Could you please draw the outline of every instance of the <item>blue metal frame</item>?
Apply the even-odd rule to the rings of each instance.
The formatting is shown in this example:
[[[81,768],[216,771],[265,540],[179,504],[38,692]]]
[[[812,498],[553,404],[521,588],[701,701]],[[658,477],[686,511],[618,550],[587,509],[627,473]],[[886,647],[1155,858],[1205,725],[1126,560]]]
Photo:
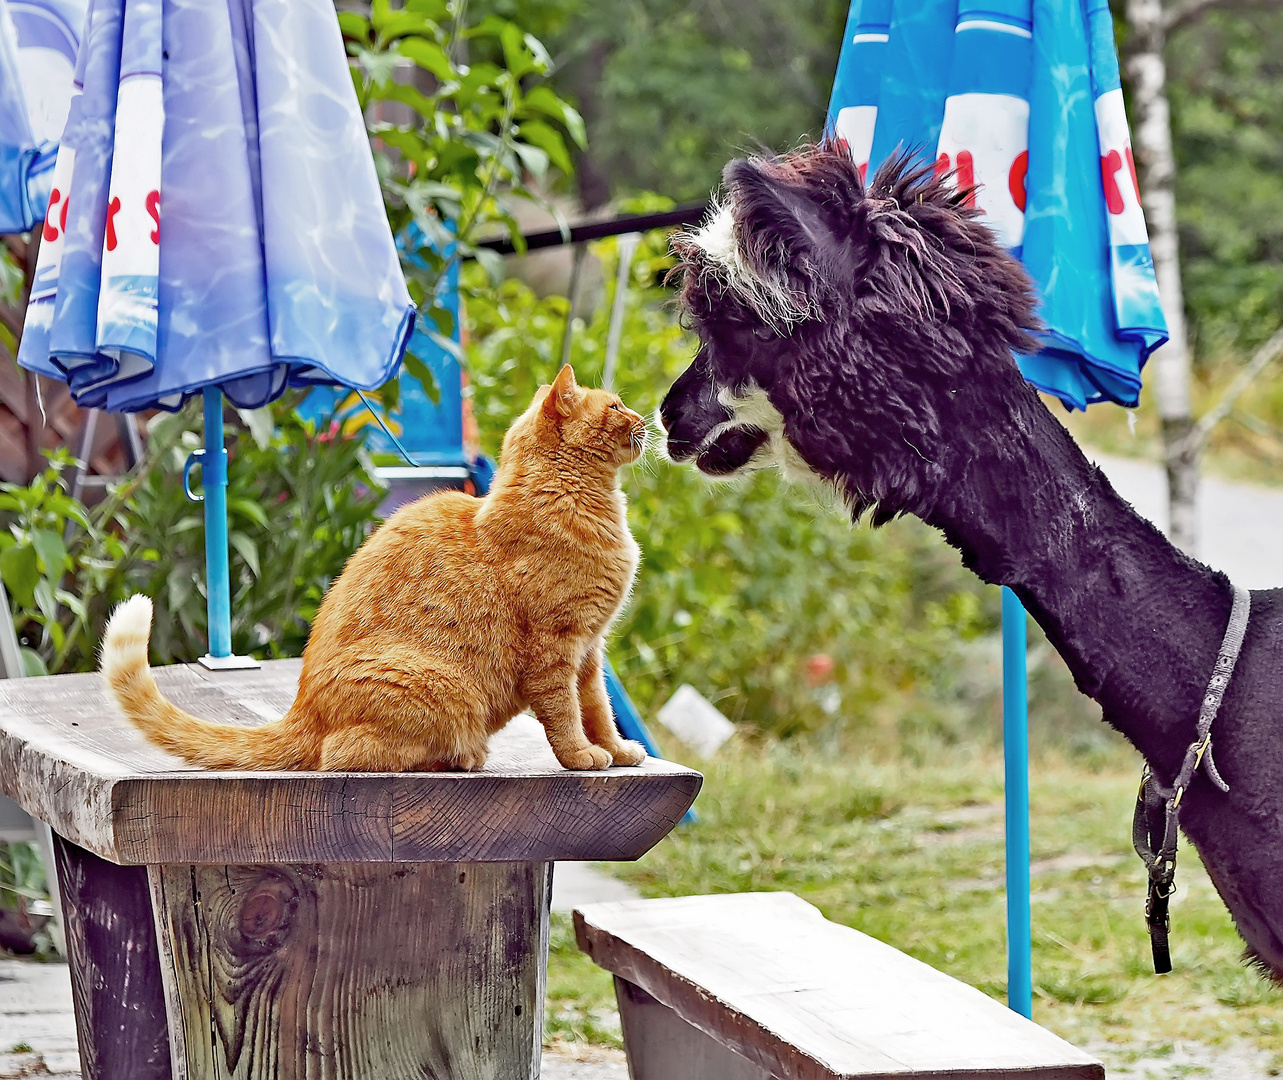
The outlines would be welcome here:
[[[1002,587],[1003,692],[1003,722],[1005,769],[1006,890],[1008,950],[1008,1002],[1010,1009],[1031,1018],[1032,1006],[1028,742],[1026,614],[1018,598],[1009,588]]]

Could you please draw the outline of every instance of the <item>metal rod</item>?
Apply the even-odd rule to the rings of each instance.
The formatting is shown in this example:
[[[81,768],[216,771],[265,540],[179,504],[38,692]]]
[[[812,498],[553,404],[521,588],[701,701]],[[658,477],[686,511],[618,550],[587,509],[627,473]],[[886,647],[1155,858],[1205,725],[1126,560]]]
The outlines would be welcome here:
[[[230,589],[226,487],[227,483],[227,455],[223,441],[223,395],[218,387],[210,387],[203,391],[204,409],[205,453],[201,461],[204,496],[209,654],[219,659],[231,655],[230,632]]]
[[[1008,960],[1008,1002],[1010,1009],[1031,1018],[1032,1004],[1028,752],[1027,672],[1026,651],[1026,614],[1016,595],[1008,588],[1002,587],[1003,691],[1003,717],[1005,778],[1006,883]]]
[[[76,500],[81,500],[86,475],[89,471],[96,435],[96,429],[99,413],[98,409],[89,409],[84,411],[84,419],[77,443],[76,461],[73,467],[69,495]],[[71,531],[73,523],[69,521],[67,527],[68,535]]]
[[[126,469],[133,469],[143,460],[146,451],[139,431],[137,415],[132,413],[116,413],[116,421],[122,438],[126,456]]]
[[[548,247],[576,244],[631,232],[641,232],[656,228],[668,228],[684,225],[696,225],[703,221],[709,209],[709,203],[701,202],[679,206],[670,211],[643,215],[626,215],[609,220],[572,226],[565,230],[553,229],[529,233],[523,236],[524,250],[528,252]],[[476,247],[490,250],[502,255],[515,254],[517,249],[510,237],[477,243]]]
[[[575,248],[570,281],[568,289],[568,309],[561,347],[560,365],[563,366],[570,362],[573,338],[573,326],[577,311],[577,301],[580,290],[583,267],[587,254],[587,247],[581,243]]]
[[[617,247],[619,259],[615,292],[613,300],[605,354],[605,359],[601,385],[603,389],[612,390],[618,353],[622,334],[622,323],[627,296],[632,262],[641,239],[641,233],[628,233],[620,236]]]

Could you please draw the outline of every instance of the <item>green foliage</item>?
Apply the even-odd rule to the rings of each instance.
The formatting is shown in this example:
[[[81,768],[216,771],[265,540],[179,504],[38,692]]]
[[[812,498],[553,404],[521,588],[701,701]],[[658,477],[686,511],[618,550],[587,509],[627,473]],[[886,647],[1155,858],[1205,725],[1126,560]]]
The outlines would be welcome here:
[[[42,900],[48,898],[44,866],[38,849],[35,844],[28,842],[13,842],[5,844],[0,842],[0,908],[15,909],[22,900]]]
[[[821,130],[848,6],[843,0],[757,0],[729,5],[717,0],[616,0],[604,5],[577,0],[486,0],[487,8],[514,19],[545,39],[558,61],[553,85],[578,103],[588,122],[589,147],[583,161],[581,184],[595,202],[626,191],[655,190],[679,199],[703,199],[717,182],[724,162],[738,152],[763,145],[779,150]]]
[[[773,470],[734,484],[713,484],[692,469],[672,467],[653,450],[624,476],[631,525],[644,553],[632,603],[617,627],[611,657],[644,712],[662,703],[681,682],[690,682],[736,720],[779,732],[836,726],[882,726],[907,738],[960,737],[960,712],[951,701],[961,661],[958,645],[996,627],[996,596],[966,575],[938,536],[915,522],[900,522],[881,531],[853,527],[846,512],[786,483]],[[473,274],[467,305],[471,342],[468,357],[482,439],[493,453],[510,421],[557,370],[567,309],[563,297],[538,298],[521,282],[508,280],[492,293]],[[666,238],[658,233],[647,236],[634,261],[618,363],[617,388],[628,405],[648,415],[693,354],[693,342],[678,324],[666,294],[654,284],[668,265]],[[589,322],[577,324],[572,357],[581,381],[594,383],[603,369],[610,296]],[[616,245],[606,242],[596,247],[613,290]]]
[[[340,12],[339,19],[353,61],[352,74],[359,101],[367,117],[376,164],[392,229],[403,245],[402,262],[412,297],[435,326],[430,335],[442,346],[453,350],[451,316],[437,298],[444,273],[462,257],[476,257],[497,275],[499,258],[475,245],[478,234],[503,226],[519,241],[520,227],[498,196],[535,198],[535,187],[548,184],[551,171],[572,172],[569,144],[584,146],[583,119],[545,82],[552,63],[541,42],[516,24],[494,14],[470,23],[467,0],[407,0],[399,6],[377,0],[365,10]],[[425,366],[412,356],[406,363],[410,373],[431,387],[433,381]]]
[[[229,438],[228,503],[233,651],[265,658],[300,655],[324,592],[374,524],[382,488],[373,475],[373,467],[357,439],[340,436],[332,425],[317,431],[298,417],[293,394],[253,416]],[[189,409],[179,417],[178,430],[158,464],[134,491],[127,510],[131,565],[129,591],[151,595],[157,607],[150,648],[153,663],[192,661],[205,651],[206,615],[203,508],[188,501],[176,479],[188,454],[204,442],[195,425],[196,409]]]
[[[70,658],[93,654],[87,638],[92,611],[100,615],[103,600],[110,600],[121,583],[120,564],[127,549],[117,532],[121,499],[113,494],[91,512],[69,495],[66,474],[73,461],[65,449],[51,454],[49,467],[28,485],[2,484],[0,492],[0,577],[4,582],[20,641],[25,673],[31,676],[64,669]]]
[[[612,979],[608,973],[594,964],[578,947],[571,918],[567,914],[556,912],[551,914],[544,1032],[545,1045],[555,1042],[584,1043],[622,1047],[622,1032],[616,1007]]]
[[[1175,36],[1168,51],[1169,94],[1171,98],[1185,298],[1196,336],[1196,357],[1204,362],[1261,344],[1283,321],[1283,189],[1278,182],[1283,155],[1283,11],[1265,6],[1249,13],[1213,12]]]
[[[203,514],[201,507],[188,501],[177,478],[189,453],[204,443],[196,428],[197,408],[191,407],[178,415],[161,417],[151,426],[148,461],[91,510],[68,495],[69,455],[52,454],[49,468],[29,486],[0,485],[0,567],[30,674],[92,669],[101,632],[112,606],[139,591],[156,602],[150,655],[155,664],[194,660],[205,651],[206,615]],[[331,426],[318,432],[297,417],[294,395],[244,418],[230,434],[228,498],[233,651],[267,657],[299,655],[324,591],[372,527],[382,489],[360,444]]]

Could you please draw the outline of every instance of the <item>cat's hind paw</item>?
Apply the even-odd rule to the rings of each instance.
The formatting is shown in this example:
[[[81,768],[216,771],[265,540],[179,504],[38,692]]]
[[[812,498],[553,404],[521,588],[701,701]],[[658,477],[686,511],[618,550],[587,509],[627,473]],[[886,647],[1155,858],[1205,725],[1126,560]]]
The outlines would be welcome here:
[[[613,762],[612,754],[603,748],[589,744],[579,749],[568,752],[564,755],[557,754],[559,761],[566,769],[575,770],[596,770],[608,768]]]
[[[609,748],[615,766],[634,766],[642,764],[647,756],[647,751],[639,742],[626,740],[613,745]]]
[[[478,751],[466,753],[458,756],[452,763],[451,768],[461,771],[478,771],[483,768],[487,759],[487,748],[484,747]]]

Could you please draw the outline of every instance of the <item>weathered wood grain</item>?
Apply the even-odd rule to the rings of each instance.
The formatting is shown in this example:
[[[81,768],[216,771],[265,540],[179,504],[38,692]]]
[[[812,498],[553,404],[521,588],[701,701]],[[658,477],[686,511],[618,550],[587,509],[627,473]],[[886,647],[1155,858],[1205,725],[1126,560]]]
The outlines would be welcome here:
[[[64,904],[64,922],[83,1075],[86,1080],[170,1080],[171,1073],[165,1002],[146,869],[111,864],[54,834],[56,870]]]
[[[538,724],[520,716],[492,739],[490,760],[480,773],[382,774],[216,772],[194,768],[150,744],[115,710],[97,673],[0,682],[0,790],[67,838],[109,860],[123,864],[472,861],[538,861],[562,859],[637,859],[678,822],[699,790],[700,774],[668,762],[649,758],[641,767],[567,773],[556,761]],[[276,661],[255,671],[211,672],[197,665],[157,668],[156,678],[164,694],[195,715],[226,722],[254,725],[281,716],[295,697],[300,661]]]
[[[153,901],[158,913],[174,1043],[175,1080],[534,1080],[539,1070],[551,876],[547,863],[368,865],[174,866],[150,867]]]
[[[850,1080],[905,1076],[976,1080],[1104,1080],[1101,1063],[975,989],[855,930],[826,921],[817,909],[789,893],[751,893],[588,905],[574,913],[578,943],[599,965],[645,992],[689,1023],[771,1076],[802,1080]]]

